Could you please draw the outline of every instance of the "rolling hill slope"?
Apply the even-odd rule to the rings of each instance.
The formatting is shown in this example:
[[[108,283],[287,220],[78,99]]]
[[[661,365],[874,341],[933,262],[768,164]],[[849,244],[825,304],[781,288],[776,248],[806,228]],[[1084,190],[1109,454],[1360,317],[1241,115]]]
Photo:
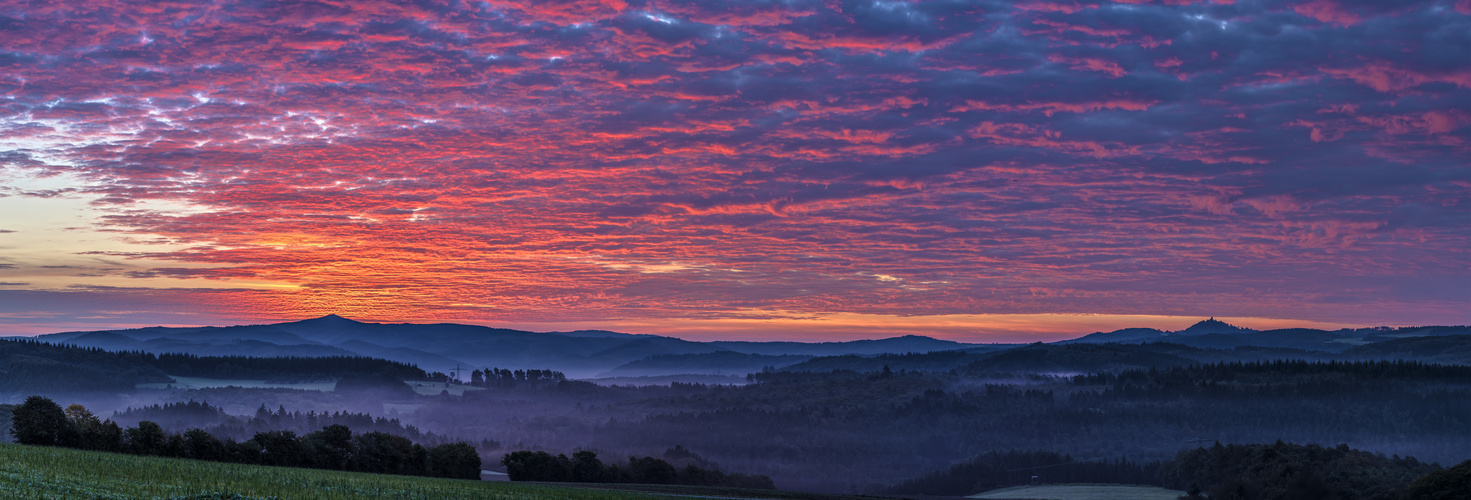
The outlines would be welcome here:
[[[113,350],[133,350],[156,353],[179,352],[200,355],[290,356],[309,357],[358,355],[416,364],[427,371],[449,372],[458,367],[470,368],[557,369],[574,378],[592,377],[652,357],[665,357],[665,364],[688,367],[694,373],[727,373],[743,369],[729,363],[669,362],[668,356],[729,354],[770,356],[769,362],[785,356],[807,357],[849,354],[875,355],[884,353],[925,352],[970,348],[975,345],[915,336],[845,342],[806,343],[794,342],[696,342],[669,337],[591,330],[561,333],[545,333],[457,324],[385,324],[360,322],[334,315],[280,324],[220,327],[160,328],[61,333],[38,336],[37,340]],[[664,374],[670,371],[656,368],[648,374]]]

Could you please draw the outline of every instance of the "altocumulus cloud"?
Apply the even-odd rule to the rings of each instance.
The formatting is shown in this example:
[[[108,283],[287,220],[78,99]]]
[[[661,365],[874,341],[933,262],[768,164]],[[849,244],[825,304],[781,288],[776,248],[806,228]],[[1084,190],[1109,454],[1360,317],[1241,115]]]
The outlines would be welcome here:
[[[865,1],[496,1],[486,2],[93,2],[84,8],[45,2],[0,3],[0,164],[30,176],[75,176],[70,191],[7,190],[6,196],[86,196],[98,214],[94,230],[137,241],[169,241],[168,250],[104,251],[108,259],[177,262],[149,269],[92,269],[138,282],[137,288],[0,290],[10,300],[68,293],[90,309],[142,289],[159,304],[194,302],[219,317],[295,317],[334,312],[369,318],[509,321],[740,317],[744,315],[1066,313],[1254,316],[1381,323],[1466,322],[1471,238],[1471,2],[1465,1]],[[26,276],[46,261],[3,264],[6,277]]]

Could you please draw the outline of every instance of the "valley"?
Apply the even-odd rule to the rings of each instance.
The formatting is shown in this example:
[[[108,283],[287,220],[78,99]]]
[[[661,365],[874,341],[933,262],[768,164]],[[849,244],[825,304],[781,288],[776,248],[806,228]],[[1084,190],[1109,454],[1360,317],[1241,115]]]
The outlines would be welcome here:
[[[780,489],[835,494],[898,494],[898,485],[996,450],[1037,450],[1084,463],[1115,461],[1144,464],[1174,460],[1177,454],[1214,443],[1315,443],[1452,465],[1471,457],[1471,368],[1456,358],[1471,338],[1468,328],[1371,329],[1334,332],[1252,332],[1208,319],[1183,332],[1163,332],[1138,342],[1096,342],[1139,333],[1094,334],[1051,344],[969,345],[911,337],[852,343],[699,343],[605,332],[562,335],[439,325],[378,325],[331,317],[288,325],[125,332],[157,345],[194,346],[196,353],[113,352],[94,345],[73,347],[63,340],[97,340],[94,334],[65,334],[34,340],[0,342],[12,404],[34,393],[85,406],[124,427],[158,421],[166,433],[197,429],[244,444],[273,431],[305,436],[330,423],[347,423],[353,431],[398,434],[427,447],[462,441],[476,448],[486,470],[503,471],[500,456],[522,449],[567,455],[586,450],[605,457],[652,456],[671,463],[767,477]],[[506,365],[428,370],[403,360],[307,355],[322,347],[300,347],[292,357],[208,357],[221,348],[251,342],[327,342],[356,334],[369,339],[381,327],[401,336],[402,352],[431,352],[444,341],[435,335],[485,337],[467,345],[496,345],[505,335],[513,349],[458,353],[468,359],[493,359]],[[1134,481],[1184,488],[1147,473]],[[967,487],[945,493],[956,496],[982,493]],[[1010,476],[993,485],[1006,487],[1024,479]],[[1039,480],[1051,483],[1056,471],[1042,471]],[[610,373],[663,373],[613,378]],[[549,357],[559,347],[578,354]]]

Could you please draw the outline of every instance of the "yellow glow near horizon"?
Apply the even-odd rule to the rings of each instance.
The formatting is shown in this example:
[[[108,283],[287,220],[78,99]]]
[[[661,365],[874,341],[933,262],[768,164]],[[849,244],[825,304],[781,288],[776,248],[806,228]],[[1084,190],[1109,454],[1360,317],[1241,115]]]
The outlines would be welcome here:
[[[913,334],[963,342],[1027,342],[1064,340],[1095,332],[1137,327],[1165,330],[1180,330],[1207,318],[1194,316],[1080,314],[961,314],[912,316],[856,313],[808,313],[772,312],[761,317],[709,319],[687,319],[613,320],[593,322],[532,323],[524,322],[487,325],[539,330],[598,329],[672,336],[692,340],[773,340],[832,341],[885,338]],[[1329,322],[1268,318],[1234,317],[1215,317],[1230,324],[1261,330],[1299,327],[1331,330],[1366,326]]]
[[[75,287],[208,288],[292,289],[296,285],[259,280],[227,280],[183,279],[159,276],[130,278],[126,273],[158,268],[212,268],[220,265],[133,257],[128,255],[182,250],[186,246],[139,234],[105,231],[98,221],[103,210],[91,205],[98,196],[78,193],[90,186],[83,180],[71,175],[38,176],[23,169],[0,169],[0,212],[6,216],[0,223],[0,272],[0,289],[59,290]],[[197,213],[203,209],[175,203],[143,201],[129,205],[129,209],[164,214]]]

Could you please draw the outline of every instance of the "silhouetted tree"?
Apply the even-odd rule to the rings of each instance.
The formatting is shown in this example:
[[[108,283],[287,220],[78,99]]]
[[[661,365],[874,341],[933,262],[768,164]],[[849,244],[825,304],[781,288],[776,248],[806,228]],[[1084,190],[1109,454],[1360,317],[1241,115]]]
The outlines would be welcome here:
[[[1459,500],[1471,498],[1471,460],[1467,460],[1453,467],[1429,473],[1415,480],[1404,492],[1401,500]]]
[[[416,450],[416,445],[406,438],[381,432],[370,432],[356,436],[354,443],[356,449],[354,469],[365,472],[412,475],[423,472],[423,458],[418,455],[422,447]]]
[[[256,463],[264,465],[287,466],[302,466],[307,462],[306,449],[293,431],[268,431],[256,433],[251,440],[260,446],[260,453]]]
[[[95,415],[80,404],[72,404],[67,407],[65,411],[69,423],[76,433],[76,442],[72,445],[84,449],[108,451],[118,451],[121,438],[121,429],[111,421],[101,422]]]
[[[53,446],[71,446],[75,444],[76,432],[63,409],[56,402],[41,396],[30,396],[19,406],[14,409],[11,431],[17,442],[23,444]]]
[[[333,424],[305,436],[311,459],[311,466],[325,469],[344,470],[348,469],[355,454],[355,448],[351,429],[345,425]]]
[[[652,457],[630,457],[628,466],[625,470],[628,476],[629,482],[647,484],[675,484],[677,473],[674,467],[664,460]]]
[[[142,421],[135,427],[128,428],[124,433],[124,449],[129,453],[141,455],[165,455],[167,448],[167,437],[162,429],[157,423],[150,421]]]
[[[191,429],[183,434],[183,445],[182,456],[186,458],[214,461],[219,461],[225,459],[224,446],[216,437],[201,429]]]
[[[481,460],[474,447],[462,442],[438,445],[428,450],[428,461],[426,469],[426,474],[431,476],[461,479],[479,479],[480,475]]]
[[[563,481],[570,475],[570,471],[566,471],[561,462],[569,462],[564,455],[560,462],[555,457],[543,451],[516,451],[503,456],[501,462],[507,469],[508,475],[512,481]]]
[[[570,480],[574,482],[592,483],[599,482],[606,482],[604,465],[597,457],[595,452],[583,450],[574,453],[571,460]]]

